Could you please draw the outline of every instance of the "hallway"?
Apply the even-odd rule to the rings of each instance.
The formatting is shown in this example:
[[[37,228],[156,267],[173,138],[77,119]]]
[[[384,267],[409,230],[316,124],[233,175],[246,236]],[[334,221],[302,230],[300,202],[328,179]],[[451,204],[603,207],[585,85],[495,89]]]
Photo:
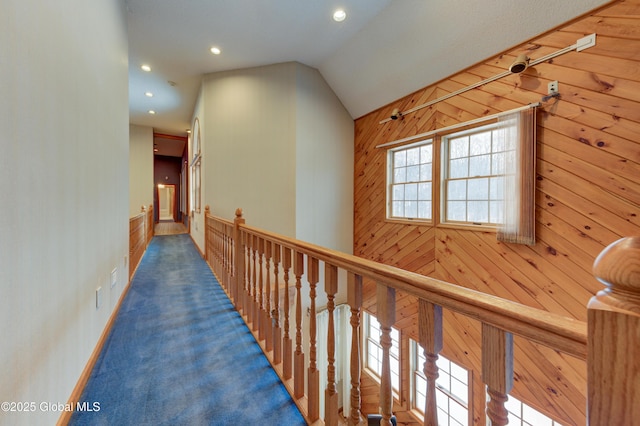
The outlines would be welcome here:
[[[179,222],[169,221],[161,221],[156,223],[154,227],[154,234],[159,236],[164,235],[171,235],[186,234],[188,231],[185,225]]]
[[[76,411],[69,424],[74,425],[116,424],[123,425],[207,425],[270,424],[302,425],[306,423],[257,343],[187,234],[154,237],[145,253],[119,310],[113,326],[79,402],[87,407],[99,406],[98,410]]]

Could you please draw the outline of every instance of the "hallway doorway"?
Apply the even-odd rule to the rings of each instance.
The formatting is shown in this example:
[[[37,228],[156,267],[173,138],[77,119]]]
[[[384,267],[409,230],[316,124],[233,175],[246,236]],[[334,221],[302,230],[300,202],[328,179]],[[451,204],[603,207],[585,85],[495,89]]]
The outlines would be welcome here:
[[[159,221],[176,221],[175,215],[176,189],[175,185],[171,184],[158,184],[157,188],[158,194],[158,201]]]

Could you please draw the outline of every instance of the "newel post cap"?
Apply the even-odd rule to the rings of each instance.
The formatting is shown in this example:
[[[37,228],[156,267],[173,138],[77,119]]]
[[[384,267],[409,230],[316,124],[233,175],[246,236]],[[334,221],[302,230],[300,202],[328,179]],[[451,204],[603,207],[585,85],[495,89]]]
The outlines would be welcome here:
[[[612,296],[623,300],[640,304],[640,237],[626,237],[616,241],[605,248],[596,259],[593,266],[593,272],[596,278],[608,288],[604,291]]]
[[[242,208],[238,208],[235,210],[235,214],[236,218],[241,218],[243,216],[243,212]]]

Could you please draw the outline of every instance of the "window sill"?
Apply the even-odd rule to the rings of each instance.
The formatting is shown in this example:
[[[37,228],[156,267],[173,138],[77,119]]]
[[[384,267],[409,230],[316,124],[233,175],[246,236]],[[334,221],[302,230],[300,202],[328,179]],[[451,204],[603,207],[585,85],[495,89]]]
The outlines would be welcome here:
[[[440,223],[435,226],[441,228],[458,229],[463,230],[484,232],[497,233],[497,228],[493,225],[488,225],[465,223],[451,223],[443,222],[445,223]]]
[[[419,226],[426,226],[433,227],[434,224],[433,220],[423,219],[401,218],[391,218],[387,217],[384,222],[399,224]]]

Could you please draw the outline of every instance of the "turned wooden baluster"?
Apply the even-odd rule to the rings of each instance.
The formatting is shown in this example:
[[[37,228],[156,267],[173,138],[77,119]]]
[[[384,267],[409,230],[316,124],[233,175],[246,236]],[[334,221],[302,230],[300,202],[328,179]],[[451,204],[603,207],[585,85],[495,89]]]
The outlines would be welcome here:
[[[327,358],[328,362],[327,369],[327,385],[325,391],[325,413],[324,420],[326,425],[331,426],[337,426],[338,422],[338,395],[336,386],[335,349],[335,325],[334,321],[335,301],[335,296],[338,290],[338,274],[336,266],[325,263],[325,291],[328,301],[327,305],[328,317],[327,352]]]
[[[425,300],[419,299],[419,315],[418,319],[419,337],[419,342],[423,349],[425,357],[424,372],[427,381],[426,398],[424,422],[424,426],[437,426],[438,422],[436,398],[436,381],[439,375],[436,363],[438,356],[443,346],[442,315],[442,309],[439,305],[435,305]]]
[[[316,287],[319,281],[319,260],[308,256],[307,259],[307,276],[310,288],[309,331],[310,340],[309,347],[309,365],[307,374],[308,378],[308,387],[307,391],[308,403],[308,413],[310,421],[316,421],[319,417],[319,371],[317,368],[317,341],[316,318]]]
[[[354,426],[364,423],[364,419],[361,413],[361,404],[360,381],[361,367],[360,346],[361,342],[360,337],[360,321],[362,302],[362,276],[349,272],[347,278],[347,299],[351,309],[351,315],[350,322],[352,329],[351,349],[350,360],[351,385],[350,394],[350,411],[347,425]]]
[[[205,261],[209,263],[210,250],[212,250],[210,243],[208,233],[209,235],[209,219],[208,217],[210,213],[210,206],[206,204],[205,208],[204,223],[205,227],[204,232],[204,253]],[[142,211],[144,211],[144,206],[142,206]]]
[[[232,249],[233,247],[231,239],[232,229],[227,223],[224,226],[225,256],[224,254],[226,278],[227,276],[228,289],[232,302],[234,299],[234,292],[232,272],[233,268],[232,264],[233,258]]]
[[[275,364],[282,362],[282,331],[280,325],[279,308],[280,310],[279,297],[279,284],[278,280],[279,276],[279,265],[281,261],[281,249],[280,245],[273,243],[272,251],[274,267],[274,291],[272,317],[272,327],[273,355]]]
[[[594,263],[594,275],[606,288],[598,292],[588,303],[588,355],[587,359],[588,373],[588,424],[592,426],[637,424],[640,417],[640,237],[628,237],[616,241],[603,250]]]
[[[284,326],[283,349],[283,375],[285,380],[292,378],[292,341],[290,337],[290,321],[289,317],[290,313],[289,286],[289,273],[291,266],[291,257],[292,253],[291,249],[285,247],[283,250],[283,267],[284,289]]]
[[[265,337],[264,322],[264,271],[263,267],[264,249],[264,239],[256,237],[257,238],[258,254],[258,272],[259,276],[258,281],[258,288],[256,308],[256,320],[258,324],[258,339],[263,341]]]
[[[491,426],[505,426],[508,422],[508,413],[504,405],[508,399],[508,394],[512,388],[513,384],[513,338],[512,334],[491,325],[482,323],[482,375],[483,381],[487,386],[487,392],[489,396],[486,412]]]
[[[251,240],[252,260],[252,297],[251,312],[252,330],[257,331],[259,320],[257,313],[257,302],[258,298],[257,291],[258,288],[257,283],[257,237],[254,235],[250,236]]]
[[[245,249],[245,260],[246,278],[244,299],[243,306],[243,312],[247,319],[247,323],[251,323],[252,299],[251,293],[252,281],[252,272],[251,249],[251,237],[244,231],[242,236]]]
[[[390,350],[392,346],[391,329],[395,322],[395,289],[386,286],[379,283],[377,285],[377,318],[380,325],[381,334],[380,339],[380,344],[382,348],[382,366],[381,379],[380,402],[380,413],[383,417],[380,421],[380,426],[392,426],[391,417],[392,417],[393,399],[390,363]]]
[[[273,348],[273,344],[272,340],[273,336],[273,331],[271,319],[271,278],[270,269],[272,245],[270,242],[265,240],[264,242],[265,256],[265,264],[266,284],[264,296],[265,302],[262,316],[263,324],[263,331],[265,338],[265,349],[270,352]]]
[[[233,270],[234,282],[235,301],[237,312],[244,312],[244,303],[245,275],[245,260],[243,238],[239,227],[246,222],[242,216],[242,210],[238,208],[235,214],[233,233],[234,255],[234,272]]]
[[[304,353],[302,350],[302,312],[301,289],[301,278],[304,273],[304,253],[294,252],[294,272],[296,279],[296,348],[294,356],[294,398],[301,398],[304,394]]]

